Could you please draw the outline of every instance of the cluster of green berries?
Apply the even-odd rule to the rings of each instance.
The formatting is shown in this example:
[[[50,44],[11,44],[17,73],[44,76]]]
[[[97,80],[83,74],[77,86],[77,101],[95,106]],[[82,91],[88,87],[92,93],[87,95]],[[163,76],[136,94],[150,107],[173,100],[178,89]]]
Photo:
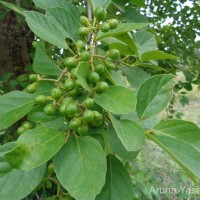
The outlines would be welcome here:
[[[17,134],[21,135],[22,134],[27,131],[33,128],[33,124],[29,121],[24,121],[21,125],[17,130]]]
[[[88,34],[96,34],[100,31],[105,32],[118,27],[118,21],[115,19],[110,19],[106,21],[107,11],[102,7],[100,7],[95,10],[94,15],[96,22],[95,24],[90,21],[87,17],[83,16],[80,17],[80,22],[82,25],[78,30],[78,34],[82,39],[77,41],[75,45],[76,52],[77,52],[75,56],[69,56],[63,59],[62,65],[65,69],[66,73],[59,80],[59,82],[55,82],[56,87],[51,90],[50,96],[40,95],[35,98],[35,103],[44,106],[43,110],[46,115],[51,116],[59,113],[64,116],[68,124],[68,128],[83,136],[88,134],[88,130],[90,126],[97,127],[101,126],[103,123],[103,115],[95,109],[95,103],[93,99],[94,93],[102,93],[107,91],[109,87],[109,83],[107,83],[105,73],[106,70],[110,71],[116,68],[115,62],[120,58],[120,54],[119,50],[115,49],[109,50],[105,56],[92,55],[90,44],[87,43],[87,38]],[[84,89],[81,85],[77,76],[77,71],[80,63],[86,63],[90,65],[90,68],[85,81],[92,88],[92,92],[87,94]],[[39,83],[43,78],[36,74],[32,74],[28,77],[31,83],[26,89],[28,92],[33,93],[37,90]],[[77,98],[85,93],[87,97],[85,99]],[[101,62],[96,62],[97,59],[101,59]]]

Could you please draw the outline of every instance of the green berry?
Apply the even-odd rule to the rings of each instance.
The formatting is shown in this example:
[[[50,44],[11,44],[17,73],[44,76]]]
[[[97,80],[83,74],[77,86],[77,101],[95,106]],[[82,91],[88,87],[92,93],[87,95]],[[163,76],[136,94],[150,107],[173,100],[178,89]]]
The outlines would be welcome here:
[[[68,58],[64,59],[64,63],[65,67],[69,68],[67,69],[72,69],[76,67],[77,63],[77,59],[74,57],[66,57]]]
[[[103,121],[92,121],[90,124],[94,127],[100,127],[103,123]]]
[[[66,113],[66,105],[68,104],[63,103],[59,106],[59,110],[60,114],[65,115]]]
[[[101,31],[104,32],[108,32],[110,29],[110,27],[108,23],[104,22],[101,26]]]
[[[100,74],[104,73],[105,68],[103,64],[97,64],[95,67],[95,73],[96,71],[99,75]]]
[[[32,43],[32,47],[36,48],[37,42],[38,41],[33,41]]]
[[[66,115],[70,117],[72,117],[76,114],[77,114],[79,110],[76,104],[75,103],[71,103],[67,105],[66,104],[65,111]]]
[[[80,126],[77,130],[77,132],[80,134],[78,135],[84,136],[88,135],[88,125],[84,125]]]
[[[80,95],[81,91],[80,87],[77,87],[76,85],[75,90],[74,88],[71,92],[70,90],[70,95],[74,97],[75,97],[79,95]]]
[[[115,69],[115,65],[110,58],[106,58],[105,60],[105,64],[107,68],[107,69],[111,70]]]
[[[111,19],[107,21],[109,22],[108,23],[111,29],[113,29],[117,28],[119,23],[118,22],[116,19]]]
[[[39,104],[44,104],[45,103],[47,99],[46,100],[46,96],[42,95],[40,95],[35,98],[35,103],[41,105]]]
[[[94,119],[94,112],[90,110],[87,110],[83,112],[82,118],[84,122],[89,123],[93,121]]]
[[[89,32],[89,29],[86,27],[80,27],[78,30],[78,32],[79,36],[83,38],[87,36]]]
[[[28,85],[26,89],[28,93],[32,93],[36,92],[38,85],[38,83],[36,82],[34,83],[33,83],[29,85]]]
[[[63,94],[61,89],[59,88],[53,88],[51,91],[51,96],[55,99],[57,100],[60,99],[60,98]]]
[[[64,84],[64,87],[66,91],[69,91],[74,89],[76,85],[74,80],[70,79],[67,79]]]
[[[88,77],[87,77],[89,82],[93,84],[94,83],[95,84],[99,82],[100,78],[98,73],[94,72],[90,72],[88,75]]]
[[[45,184],[46,188],[47,189],[51,189],[52,188],[52,184],[51,181],[47,180]]]
[[[86,108],[90,108],[94,106],[94,100],[91,98],[87,98],[83,101],[83,104]]]
[[[103,119],[103,118],[102,114],[97,111],[94,111],[94,121],[102,121]]]
[[[76,43],[76,46],[78,50],[80,50],[84,49],[85,45],[83,41],[82,40],[78,40]]]
[[[102,7],[99,7],[95,9],[94,14],[95,18],[99,21],[102,21],[106,19],[107,13],[106,9]]]
[[[30,74],[29,76],[29,80],[32,82],[34,82],[38,81],[38,75],[36,74]]]
[[[32,123],[28,121],[24,121],[21,126],[22,127],[26,130],[28,130],[32,129],[33,125]]]
[[[54,174],[54,167],[53,163],[50,163],[47,168],[47,171],[50,176]]]
[[[70,120],[69,124],[69,128],[72,129],[77,130],[81,125],[81,120],[78,118],[72,118],[74,119]]]
[[[97,82],[96,89],[97,93],[101,93],[105,92],[108,88],[109,87],[107,83],[105,82],[99,82],[98,84]]]
[[[91,58],[91,53],[87,51],[83,51],[82,53],[81,51],[80,58],[82,61],[89,61]]]
[[[80,16],[80,23],[85,26],[88,27],[86,26],[90,26],[90,23],[87,17],[83,16]]]
[[[55,114],[56,110],[56,107],[52,104],[47,104],[44,108],[44,112],[48,115],[50,116],[54,114]]]
[[[77,68],[73,68],[71,71],[71,78],[76,79],[77,79],[77,74],[76,76]]]
[[[17,130],[17,134],[21,135],[22,134],[27,130],[23,127],[21,125]]]
[[[61,103],[66,104],[66,105],[72,103],[74,103],[74,101],[72,97],[66,97],[61,99]]]
[[[112,59],[112,60],[116,60],[119,59],[120,55],[120,51],[117,49],[111,49],[108,53],[108,57]]]

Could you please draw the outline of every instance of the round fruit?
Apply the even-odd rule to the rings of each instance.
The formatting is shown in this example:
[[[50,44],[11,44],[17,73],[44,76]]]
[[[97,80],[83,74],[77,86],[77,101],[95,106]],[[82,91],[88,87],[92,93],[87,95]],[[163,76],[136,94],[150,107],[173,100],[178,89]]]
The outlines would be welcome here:
[[[91,98],[87,98],[83,101],[83,104],[86,108],[90,108],[94,106],[94,100]]]
[[[102,121],[103,119],[103,118],[102,114],[97,111],[94,111],[94,121]]]
[[[32,43],[32,47],[36,48],[37,42],[38,41],[33,41]]]
[[[69,128],[72,129],[77,130],[81,125],[81,120],[78,118],[72,118],[74,119],[70,120],[69,124]]]
[[[21,125],[17,130],[17,134],[21,135],[22,134],[27,130],[23,127]]]
[[[69,91],[74,89],[76,85],[75,86],[75,81],[71,79],[67,79],[64,84],[64,87],[66,91]]]
[[[113,29],[117,28],[119,23],[118,22],[116,19],[111,19],[107,21],[109,22],[108,23],[111,29]]]
[[[45,184],[46,188],[47,189],[51,189],[52,188],[52,184],[48,179]]]
[[[76,104],[75,103],[71,103],[67,105],[66,104],[65,111],[66,115],[70,117],[72,117],[76,114],[77,114],[79,109],[78,108]]]
[[[83,41],[82,40],[79,40],[76,42],[76,46],[78,50],[80,50],[84,49],[85,46]]]
[[[91,59],[91,55],[90,52],[86,51],[83,51],[82,53],[81,51],[80,58],[82,61],[89,61]]]
[[[30,74],[29,76],[29,80],[32,82],[34,82],[38,81],[38,75],[36,74]]]
[[[44,104],[46,101],[47,100],[45,96],[44,95],[40,95],[35,98],[35,103],[38,104]]]
[[[51,96],[55,99],[57,100],[60,99],[60,98],[63,94],[61,89],[59,88],[53,88],[51,91]]]
[[[74,103],[74,101],[72,97],[66,97],[62,99],[61,98],[61,103],[66,104],[66,105],[70,103]]]
[[[104,22],[101,26],[101,31],[104,32],[108,32],[110,29],[110,27],[108,23]]]
[[[90,124],[94,127],[100,127],[103,123],[103,121],[92,121]]]
[[[48,115],[50,116],[54,114],[55,114],[56,110],[56,107],[52,104],[47,104],[44,108],[44,112]]]
[[[107,13],[106,9],[103,8],[103,7],[99,7],[95,9],[94,14],[94,15],[98,21],[102,21],[106,19]]]
[[[98,73],[94,72],[90,72],[88,75],[88,77],[87,77],[89,82],[91,83],[95,83],[94,84],[98,83],[100,78]]]
[[[103,64],[97,64],[95,67],[95,72],[99,73],[97,74],[102,74],[104,72],[105,68]]]
[[[86,112],[85,110],[82,116],[84,122],[89,123],[93,121],[94,119],[94,112],[90,110],[86,110]]]
[[[83,16],[80,16],[80,23],[85,26],[90,26],[90,23],[87,17]]]
[[[47,170],[49,175],[53,175],[54,173],[54,167],[53,163],[50,163],[48,166]]]
[[[32,129],[33,125],[32,123],[28,121],[24,121],[21,126],[22,127],[26,130],[28,130]]]
[[[26,92],[33,93],[37,90],[38,84],[36,81],[35,83],[33,83],[27,86],[26,90],[28,91]]]
[[[66,103],[62,103],[59,108],[59,110],[60,114],[65,115],[66,113],[66,106],[67,104]]]
[[[125,163],[125,167],[127,170],[131,170],[132,168],[132,162],[127,162]]]
[[[112,59],[112,60],[116,60],[119,59],[120,55],[120,51],[116,49],[111,49],[108,53],[108,57]]]
[[[105,60],[105,64],[108,69],[111,70],[115,69],[115,65],[110,58],[106,58]]]
[[[83,38],[87,36],[89,32],[89,29],[86,27],[80,27],[78,30],[78,32],[79,36]]]
[[[81,136],[85,136],[88,135],[88,125],[84,125],[80,126],[77,130],[77,131]]]
[[[75,90],[74,88],[71,92],[70,90],[70,95],[74,97],[80,95],[81,91],[79,86],[78,88],[76,85]]]
[[[108,88],[109,87],[107,83],[105,82],[101,82],[97,83],[96,89],[97,93],[101,93],[105,92]]]
[[[72,69],[76,67],[77,63],[77,59],[73,57],[66,57],[68,58],[64,59],[64,63],[65,67],[69,68],[67,69]]]
[[[78,3],[79,5],[79,0],[72,0],[72,3],[77,5]]]
[[[76,79],[77,79],[76,72],[77,72],[77,68],[73,68],[71,71],[71,78]]]

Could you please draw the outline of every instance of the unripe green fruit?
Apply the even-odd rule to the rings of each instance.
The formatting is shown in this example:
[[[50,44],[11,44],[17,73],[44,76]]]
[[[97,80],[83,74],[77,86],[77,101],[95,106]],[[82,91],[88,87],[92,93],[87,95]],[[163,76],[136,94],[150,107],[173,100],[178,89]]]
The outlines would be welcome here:
[[[55,114],[56,110],[56,108],[53,104],[49,104],[44,107],[44,111],[47,115],[51,116],[51,115]]]
[[[106,58],[105,60],[105,64],[107,68],[107,69],[111,70],[115,69],[115,65],[110,58]]]
[[[105,82],[100,82],[96,85],[96,89],[97,93],[102,93],[106,91],[109,87],[107,83]]]
[[[78,135],[84,136],[88,135],[88,125],[84,125],[80,126],[77,130],[77,132],[80,134]]]
[[[89,29],[86,27],[80,27],[78,30],[78,32],[79,36],[83,38],[87,36],[89,32]]]
[[[71,78],[76,79],[77,79],[77,74],[76,76],[77,68],[73,68],[71,71]]]
[[[38,84],[36,81],[35,83],[33,83],[27,86],[26,90],[28,91],[26,92],[33,93],[37,90]]]
[[[75,90],[74,88],[71,92],[70,90],[70,95],[74,97],[78,96],[78,94],[79,96],[81,92],[80,87],[77,87],[76,85]]]
[[[77,59],[73,57],[66,57],[68,58],[64,59],[64,63],[65,67],[69,68],[67,69],[72,69],[76,67],[77,63]]]
[[[36,48],[37,42],[38,41],[33,41],[32,43],[32,47]]]
[[[21,135],[22,134],[27,130],[23,127],[21,125],[17,130],[17,134]]]
[[[62,103],[59,107],[59,110],[60,114],[65,115],[66,113],[66,106],[67,104],[66,103]]]
[[[104,73],[105,69],[104,65],[102,64],[97,64],[95,67],[95,73],[96,71],[99,75],[100,74]]]
[[[74,119],[70,120],[69,124],[69,128],[72,129],[77,130],[81,125],[81,120],[78,118],[72,118]]]
[[[90,110],[87,110],[83,112],[82,118],[84,122],[89,123],[93,121],[94,119],[94,112]]]
[[[90,52],[86,51],[83,51],[82,53],[81,51],[80,58],[82,61],[89,61],[91,59],[91,55]]]
[[[92,121],[90,124],[94,127],[100,127],[103,123],[103,121]]]
[[[84,49],[85,45],[83,41],[82,40],[78,40],[76,43],[76,46],[78,50],[80,50]]]
[[[108,32],[110,29],[110,27],[108,23],[104,22],[101,26],[101,31],[104,32]]]
[[[50,176],[54,174],[54,167],[53,163],[50,163],[48,166],[47,171]]]
[[[86,108],[90,108],[94,106],[94,100],[91,98],[87,98],[83,101],[83,104]]]
[[[103,119],[103,118],[102,114],[97,111],[94,111],[94,121],[102,121]]]
[[[85,26],[88,27],[86,26],[90,26],[90,23],[87,17],[83,16],[80,16],[80,23]]]
[[[131,170],[132,168],[132,163],[131,162],[127,162],[125,163],[125,167],[127,170]]]
[[[76,85],[74,80],[70,79],[67,79],[64,84],[64,87],[66,91],[69,91],[74,89]]]
[[[113,29],[117,28],[119,23],[118,22],[116,19],[111,19],[107,21],[109,22],[108,23],[111,29]]]
[[[111,49],[108,53],[108,57],[112,59],[112,60],[116,60],[119,59],[120,55],[120,51],[117,49]]]
[[[48,179],[45,184],[46,188],[47,189],[51,189],[52,188],[52,184]]]
[[[79,4],[79,0],[72,0],[72,2],[73,4],[78,5]]]
[[[107,13],[106,9],[103,8],[103,7],[99,7],[95,9],[94,14],[95,18],[99,21],[102,21],[106,19]]]
[[[61,89],[59,88],[53,88],[51,91],[51,96],[55,99],[57,100],[60,99],[60,98],[63,94]]]
[[[36,74],[30,74],[29,76],[29,80],[32,82],[34,82],[38,81],[38,75]]]
[[[61,98],[61,103],[64,104],[69,105],[67,104],[74,103],[74,101],[72,97],[66,97],[62,99]]]
[[[26,130],[28,130],[32,129],[33,125],[32,123],[28,121],[24,121],[21,126],[22,127]]]
[[[72,117],[76,114],[77,114],[79,109],[78,108],[76,104],[75,103],[71,103],[67,105],[66,104],[65,111],[66,115],[70,117]]]
[[[35,103],[41,105],[39,104],[44,104],[45,103],[47,99],[46,100],[46,96],[42,95],[40,95],[35,98]]]
[[[99,82],[100,78],[98,73],[94,72],[90,72],[88,75],[88,77],[87,77],[89,82],[93,84],[94,83],[95,84]]]

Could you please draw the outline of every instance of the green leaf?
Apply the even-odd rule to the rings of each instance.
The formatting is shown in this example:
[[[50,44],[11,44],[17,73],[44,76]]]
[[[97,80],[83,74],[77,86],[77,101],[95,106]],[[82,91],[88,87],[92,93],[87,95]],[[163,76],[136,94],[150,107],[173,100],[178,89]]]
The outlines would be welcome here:
[[[105,92],[101,94],[97,94],[97,92],[94,96],[94,101],[99,105],[106,110],[115,114],[124,114],[129,113],[134,111],[136,106],[136,98],[134,93],[131,89],[119,86],[109,86],[109,89]]]
[[[180,120],[170,120],[162,122],[153,128],[153,134],[147,134],[147,138],[153,141],[157,144],[162,148],[179,164],[194,181],[196,181],[196,177],[200,178],[200,170],[199,172],[200,166],[200,130],[198,126],[191,122]]]
[[[62,72],[60,68],[54,63],[54,61],[47,56],[45,48],[45,44],[42,42],[37,42],[36,48],[35,57],[33,61],[33,70],[37,73],[44,75],[56,76],[56,77],[60,75]]]
[[[70,194],[72,196],[77,200],[94,200],[96,196],[101,190],[105,182],[106,168],[106,160],[104,152],[99,142],[89,136],[83,137],[73,138],[69,140],[55,157],[54,161],[56,174],[58,178],[61,183],[67,190]]]
[[[15,143],[8,143],[0,147],[0,199],[11,200],[16,200],[25,198],[27,195],[31,193],[40,182],[44,174],[46,167],[45,165],[42,166],[38,168],[24,172],[19,170],[13,169],[10,166],[6,161],[4,157],[5,154],[11,150],[15,145]]]
[[[0,1],[0,3],[7,7],[8,8],[21,15],[24,16],[23,10],[24,12],[25,10],[24,9],[14,4],[8,2],[2,1]]]
[[[121,35],[121,34],[129,32],[133,30],[142,28],[148,25],[147,23],[123,23],[119,24],[117,28],[109,31],[106,33],[104,33],[100,32],[97,37],[97,40],[100,40],[107,37],[113,37],[117,35]]]
[[[158,113],[164,109],[166,108],[172,97],[172,89],[175,83],[174,82],[174,76],[165,74],[163,75],[156,75],[144,81],[139,90],[137,96],[137,109],[138,117],[143,120],[144,119],[148,118]]]
[[[119,73],[121,72],[114,70],[113,69],[110,73],[110,74],[112,78],[113,81],[114,79],[115,85],[126,87],[127,85],[125,82],[125,80],[123,76],[121,76],[123,75]]]
[[[100,0],[102,1],[96,0],[89,0],[90,3],[92,7],[93,12],[96,8],[101,7],[107,8],[111,2],[111,0]]]
[[[90,92],[92,90],[90,86],[88,85],[87,80],[87,76],[90,68],[90,64],[87,62],[81,62],[78,67],[76,74],[79,82],[84,89]]]
[[[135,159],[138,153],[138,151],[133,151],[131,152],[126,150],[124,146],[117,135],[117,134],[114,128],[110,125],[108,129],[108,134],[107,134],[109,145],[113,151],[115,153],[119,156],[124,159],[126,159],[130,160]]]
[[[158,50],[153,50],[155,51],[150,51],[142,54],[142,59],[143,61],[156,60],[172,59],[176,60],[179,58],[173,55],[169,54],[168,54]]]
[[[126,20],[127,23],[148,23],[148,19],[143,15],[140,14],[140,12],[134,9],[130,9],[132,10],[128,10],[124,13],[123,13],[121,17]]]
[[[68,2],[67,1],[59,0],[33,0],[34,3],[36,7],[38,7],[44,9],[58,7],[65,7]]]
[[[120,120],[116,119],[113,115],[110,114],[110,118],[117,135],[121,142],[124,146],[127,151],[138,151],[144,144],[145,139],[144,134],[144,130],[137,124],[133,121],[129,120]]]
[[[145,79],[149,78],[150,76],[147,72],[142,69],[138,67],[131,68],[129,67],[126,67],[122,68],[122,69],[127,79],[131,86],[132,87],[136,90],[138,90],[140,86],[141,86]]]
[[[64,8],[55,7],[57,8],[51,8],[47,9],[46,14],[46,15],[50,21],[56,20],[59,24],[61,26],[62,26],[67,34],[67,37],[73,39],[71,40],[76,41],[80,38],[78,34],[78,29],[80,26],[80,21],[79,19],[80,17],[78,9],[76,6],[69,2],[65,2],[67,3],[67,6]]]
[[[59,29],[59,27],[54,25],[47,17],[40,13],[35,11],[27,11],[25,12],[24,12],[26,19],[26,21],[31,30],[39,37],[44,40],[56,46],[63,48],[68,48],[68,46],[63,35],[63,34]]]
[[[11,125],[23,117],[31,110],[35,103],[31,95],[24,92],[18,91],[13,91],[1,96],[0,97],[0,111],[1,115],[0,126],[0,130],[5,128]]]
[[[122,164],[118,159],[111,155],[108,155],[107,158],[107,167],[106,182],[103,188],[102,189],[101,193],[97,196],[96,200],[132,200],[133,198],[133,192],[132,183],[129,175],[126,170]]]
[[[28,131],[19,137],[17,141],[18,145],[12,150],[5,155],[6,159],[12,167],[18,169],[26,171],[37,167],[45,163],[55,155],[63,145],[65,141],[65,137],[64,133],[54,130],[56,129],[52,129],[41,127],[43,128],[36,128]]]

